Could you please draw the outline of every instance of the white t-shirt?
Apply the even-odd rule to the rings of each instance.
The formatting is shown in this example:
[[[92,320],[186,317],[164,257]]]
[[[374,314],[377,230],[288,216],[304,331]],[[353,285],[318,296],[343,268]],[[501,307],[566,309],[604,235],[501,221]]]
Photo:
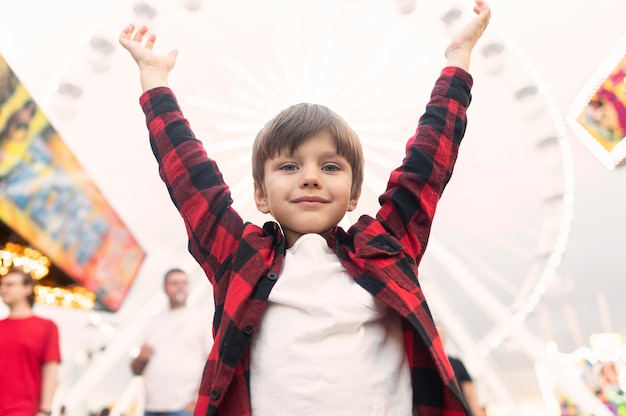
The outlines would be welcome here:
[[[406,416],[412,414],[412,389],[409,368],[399,315],[378,301],[349,276],[322,236],[315,234],[303,235],[287,252],[283,271],[270,294],[268,306],[251,344],[251,403],[253,416],[331,415],[336,416],[389,415]]]
[[[207,311],[201,308],[182,307],[172,310],[168,309],[157,316],[148,329],[144,343],[149,345],[153,348],[153,352],[143,373],[146,392],[146,411],[171,411],[183,409],[189,402],[196,400],[201,380],[202,372],[213,343],[211,329],[210,316]]]

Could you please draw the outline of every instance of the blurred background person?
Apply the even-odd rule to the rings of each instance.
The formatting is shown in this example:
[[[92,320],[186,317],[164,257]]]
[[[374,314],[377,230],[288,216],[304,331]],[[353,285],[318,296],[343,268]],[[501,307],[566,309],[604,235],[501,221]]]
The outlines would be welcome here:
[[[461,359],[452,355],[448,354],[448,358],[450,362],[464,399],[470,411],[470,416],[485,416],[484,410],[479,401],[475,386],[472,378]],[[444,346],[446,345],[446,337],[444,327],[437,322],[436,327]]]
[[[0,416],[50,416],[52,402],[58,381],[58,367],[61,360],[58,327],[53,321],[33,315],[34,296],[35,283],[30,274],[19,268],[13,268],[5,275],[0,277],[0,298],[8,306],[9,314],[5,319],[0,320]]]
[[[134,375],[143,375],[145,382],[145,416],[183,416],[192,415],[201,381],[201,370],[205,364],[213,342],[210,322],[206,321],[207,312],[187,306],[189,282],[188,274],[179,269],[171,269],[164,275],[164,290],[169,302],[169,307],[157,316],[147,329],[145,339],[138,356],[131,361],[131,369]]]

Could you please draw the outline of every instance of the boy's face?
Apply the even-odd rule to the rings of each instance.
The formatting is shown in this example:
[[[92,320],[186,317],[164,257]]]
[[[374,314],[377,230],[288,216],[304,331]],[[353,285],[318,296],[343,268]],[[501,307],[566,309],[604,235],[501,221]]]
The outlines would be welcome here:
[[[273,158],[266,161],[264,169],[265,178],[261,187],[255,183],[255,199],[257,207],[262,213],[270,213],[283,228],[288,247],[292,246],[302,234],[313,233],[324,234],[330,232],[340,221],[347,211],[353,211],[358,201],[358,196],[351,195],[352,177],[352,168],[345,158],[337,154],[336,140],[327,132],[323,132],[306,139],[291,155],[284,152]]]

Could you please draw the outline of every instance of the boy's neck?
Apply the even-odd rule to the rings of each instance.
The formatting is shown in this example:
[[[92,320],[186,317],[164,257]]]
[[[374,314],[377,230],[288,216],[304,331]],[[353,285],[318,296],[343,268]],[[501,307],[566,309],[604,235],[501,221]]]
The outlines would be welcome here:
[[[288,249],[294,246],[299,239],[304,235],[309,234],[317,234],[324,238],[327,242],[331,241],[331,236],[333,232],[337,227],[336,225],[331,229],[323,232],[309,233],[302,234],[293,232],[286,232],[285,234],[286,248]]]

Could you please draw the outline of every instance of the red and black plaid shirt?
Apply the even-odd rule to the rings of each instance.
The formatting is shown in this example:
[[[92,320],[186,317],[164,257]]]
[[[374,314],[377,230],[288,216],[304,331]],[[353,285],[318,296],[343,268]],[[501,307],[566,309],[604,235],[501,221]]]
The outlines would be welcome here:
[[[262,228],[244,221],[231,206],[231,195],[214,160],[208,157],[200,141],[195,138],[171,90],[162,86],[142,94],[140,101],[146,117],[153,151],[159,164],[159,172],[186,225],[191,253],[203,269],[214,287],[215,314],[213,327],[215,340],[204,371],[195,415],[250,416],[250,344],[267,304],[267,298],[282,269],[286,246],[279,225],[269,221]],[[411,369],[414,409],[421,416],[455,416],[467,414],[459,390],[417,278],[417,268],[426,247],[436,206],[452,171],[466,126],[466,110],[470,102],[472,77],[460,68],[448,67],[443,69],[414,136],[408,141],[402,165],[391,173],[387,189],[380,197],[381,207],[375,218],[364,216],[347,231],[337,227],[327,241],[355,281],[402,316],[406,349]]]

